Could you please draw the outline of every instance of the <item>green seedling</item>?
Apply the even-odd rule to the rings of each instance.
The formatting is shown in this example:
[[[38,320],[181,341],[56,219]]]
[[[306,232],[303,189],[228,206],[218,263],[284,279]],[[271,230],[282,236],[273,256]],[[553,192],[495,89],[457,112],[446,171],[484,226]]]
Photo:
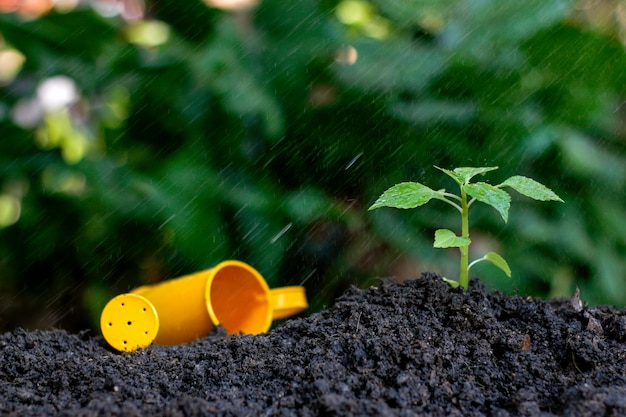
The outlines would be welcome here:
[[[458,247],[461,253],[459,282],[443,278],[454,287],[460,285],[467,290],[469,271],[472,266],[483,261],[488,261],[503,271],[507,276],[511,277],[511,271],[509,266],[502,256],[494,252],[490,252],[481,258],[469,263],[469,247],[471,243],[469,235],[469,208],[477,201],[487,204],[496,209],[506,223],[508,219],[508,214],[511,198],[504,188],[509,187],[526,196],[536,200],[545,201],[564,201],[549,188],[534,180],[523,176],[512,176],[500,184],[494,185],[484,182],[469,183],[474,176],[498,169],[498,167],[467,167],[457,168],[452,171],[434,166],[449,176],[459,185],[460,195],[449,193],[444,189],[436,191],[426,186],[416,182],[406,182],[400,183],[390,188],[381,195],[368,210],[372,210],[383,207],[389,207],[405,209],[414,208],[425,204],[432,199],[440,200],[454,207],[461,215],[461,235],[457,236],[453,231],[446,229],[435,230],[434,248],[445,248]]]

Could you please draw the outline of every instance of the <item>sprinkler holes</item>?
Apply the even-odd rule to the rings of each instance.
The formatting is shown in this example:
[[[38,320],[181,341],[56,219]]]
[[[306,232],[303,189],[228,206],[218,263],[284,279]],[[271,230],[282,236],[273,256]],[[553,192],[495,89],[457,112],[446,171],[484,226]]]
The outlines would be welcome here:
[[[127,324],[128,326],[132,325],[132,321],[128,321]]]

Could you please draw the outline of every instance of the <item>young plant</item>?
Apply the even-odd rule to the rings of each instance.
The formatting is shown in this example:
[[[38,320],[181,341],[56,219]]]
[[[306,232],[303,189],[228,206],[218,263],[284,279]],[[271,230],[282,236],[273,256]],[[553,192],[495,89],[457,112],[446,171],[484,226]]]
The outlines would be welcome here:
[[[432,199],[441,200],[455,208],[461,215],[461,236],[447,229],[440,229],[435,232],[434,248],[441,248],[458,247],[461,254],[459,281],[445,280],[455,287],[460,285],[467,290],[469,272],[470,268],[477,263],[483,261],[489,261],[504,272],[510,277],[511,273],[510,267],[502,257],[494,252],[490,252],[481,258],[469,263],[469,247],[471,243],[469,235],[469,208],[477,201],[490,205],[498,211],[506,224],[508,220],[508,214],[511,198],[504,188],[509,187],[526,196],[536,200],[545,201],[564,201],[547,187],[532,179],[522,176],[513,176],[495,186],[485,182],[469,182],[474,176],[498,169],[498,167],[467,167],[457,168],[452,171],[434,166],[449,176],[459,185],[460,195],[449,193],[443,189],[436,191],[417,182],[404,182],[391,187],[381,195],[368,210],[372,210],[382,207],[389,207],[405,209],[414,208],[425,204]]]

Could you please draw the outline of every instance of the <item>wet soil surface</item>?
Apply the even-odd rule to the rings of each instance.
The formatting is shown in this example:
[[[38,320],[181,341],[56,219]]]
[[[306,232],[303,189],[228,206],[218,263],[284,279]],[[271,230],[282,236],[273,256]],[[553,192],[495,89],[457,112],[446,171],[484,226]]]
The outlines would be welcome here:
[[[475,280],[467,293],[451,289],[434,275],[426,274],[419,279],[403,283],[383,282],[377,287],[363,290],[351,289],[329,309],[302,319],[289,319],[267,334],[228,336],[222,331],[189,344],[169,347],[153,346],[132,353],[119,353],[108,347],[102,338],[56,330],[29,332],[20,330],[0,335],[0,415],[122,416],[283,415],[482,416],[626,416],[626,310],[581,307],[577,299],[543,301],[488,292]]]

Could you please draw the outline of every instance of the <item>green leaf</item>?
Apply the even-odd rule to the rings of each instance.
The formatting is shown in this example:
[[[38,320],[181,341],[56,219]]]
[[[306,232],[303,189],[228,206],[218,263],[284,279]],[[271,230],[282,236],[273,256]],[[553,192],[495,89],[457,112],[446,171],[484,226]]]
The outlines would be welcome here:
[[[435,241],[433,246],[436,248],[463,247],[470,245],[471,241],[468,237],[460,237],[455,235],[455,233],[450,230],[446,229],[440,229],[435,231]]]
[[[454,179],[459,185],[468,184],[471,179],[476,175],[481,174],[498,169],[498,167],[464,167],[456,168],[452,171],[442,168],[434,166]]]
[[[478,105],[474,103],[470,102],[436,99],[427,99],[416,101],[400,101],[393,104],[393,111],[394,117],[400,118],[421,126],[444,124],[464,126],[468,124],[477,117],[478,111]]]
[[[508,193],[488,183],[478,182],[480,183],[469,184],[465,185],[464,189],[467,194],[479,201],[494,207],[500,214],[505,222],[505,224],[508,220],[508,212],[510,205],[511,198]]]
[[[532,179],[522,176],[513,176],[504,181],[500,186],[509,186],[521,194],[533,199],[543,201],[548,201],[550,200],[564,202],[561,198],[550,189],[542,184]]]
[[[458,43],[454,45],[455,50],[459,50],[479,56],[484,56],[486,48],[493,48],[498,51],[506,45],[511,48],[543,29],[556,26],[569,14],[573,7],[570,0],[557,0],[553,1],[529,0],[514,2],[504,2],[496,0],[484,0],[486,1],[470,2],[464,3],[464,13],[458,17],[458,24],[464,36],[457,37]],[[471,28],[481,28],[481,30],[470,32]],[[555,43],[550,39],[550,44]]]
[[[470,167],[461,167],[454,169],[454,172],[464,178],[464,183],[468,183],[474,176],[480,174],[484,175],[485,173],[490,171],[497,170],[499,167],[476,167],[478,168]]]
[[[511,270],[508,264],[505,259],[498,254],[494,252],[488,252],[482,259],[489,261],[500,269],[510,278],[511,276]]]
[[[404,182],[393,186],[383,193],[368,210],[371,210],[382,207],[389,207],[405,209],[415,208],[424,204],[434,198],[442,198],[442,193],[416,182]]]
[[[456,6],[454,2],[425,0],[404,0],[400,1],[378,0],[371,1],[380,9],[382,15],[390,18],[399,25],[404,28],[413,28],[416,22],[422,22],[423,20],[433,16],[446,16],[451,11],[455,10],[454,6]]]
[[[437,169],[438,169],[454,179],[457,184],[462,185],[464,184],[464,178],[455,172],[442,168],[435,166],[433,166]]]
[[[453,288],[457,288],[460,285],[459,282],[449,279],[445,277],[442,277],[442,280],[447,283]]]
[[[336,72],[341,82],[358,89],[366,88],[380,94],[400,88],[409,92],[417,93],[425,89],[433,78],[437,77],[448,65],[446,55],[441,49],[416,45],[408,39],[397,38],[392,42],[382,42],[378,40],[368,39],[357,41],[352,44],[358,51],[359,58],[354,65],[341,65],[336,68]],[[417,72],[420,76],[416,77]]]
[[[284,205],[289,218],[301,224],[306,224],[319,217],[328,216],[333,204],[323,191],[312,187],[307,187],[295,192],[290,193],[287,197]]]

